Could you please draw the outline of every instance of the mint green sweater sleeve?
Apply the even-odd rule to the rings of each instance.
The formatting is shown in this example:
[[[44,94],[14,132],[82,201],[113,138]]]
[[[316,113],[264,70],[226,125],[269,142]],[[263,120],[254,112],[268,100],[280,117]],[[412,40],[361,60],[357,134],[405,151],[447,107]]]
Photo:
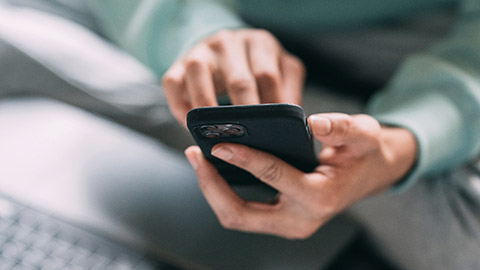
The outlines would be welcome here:
[[[236,17],[232,4],[224,0],[90,0],[91,5],[106,35],[116,43],[152,69],[160,77],[176,59],[185,51],[197,42],[219,30],[243,27],[246,26]]]
[[[480,4],[475,0],[464,2],[457,27],[450,36],[427,52],[411,56],[404,64],[386,89],[374,97],[369,106],[369,112],[383,123],[404,127],[412,131],[417,138],[419,149],[419,155],[415,169],[395,189],[402,190],[413,184],[418,177],[422,175],[438,173],[452,168],[470,159],[479,154],[480,146]]]

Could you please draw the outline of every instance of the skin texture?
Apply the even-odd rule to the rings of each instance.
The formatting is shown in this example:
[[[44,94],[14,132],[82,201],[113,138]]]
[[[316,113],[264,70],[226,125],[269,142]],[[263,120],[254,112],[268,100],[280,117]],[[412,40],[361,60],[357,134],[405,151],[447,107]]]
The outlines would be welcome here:
[[[198,146],[191,146],[185,152],[197,175],[200,187],[206,199],[222,224],[225,228],[243,231],[275,235],[291,239],[303,239],[309,237],[331,218],[357,201],[387,188],[406,175],[415,162],[417,148],[414,136],[406,129],[383,127],[373,118],[367,115],[350,115],[334,113],[312,115],[308,121],[316,140],[322,142],[323,148],[319,154],[321,164],[311,173],[304,173],[271,155],[242,145],[226,143],[216,145],[212,150],[213,155],[250,172],[262,181],[279,191],[278,200],[272,204],[246,201],[239,197],[218,173],[216,169],[204,158]]]
[[[299,59],[285,51],[273,35],[263,30],[244,30],[228,31],[224,30],[199,43],[173,64],[163,77],[163,86],[170,109],[177,120],[186,127],[186,115],[189,110],[196,107],[218,105],[217,96],[228,94],[232,104],[287,103],[300,104],[305,72],[305,68]]]

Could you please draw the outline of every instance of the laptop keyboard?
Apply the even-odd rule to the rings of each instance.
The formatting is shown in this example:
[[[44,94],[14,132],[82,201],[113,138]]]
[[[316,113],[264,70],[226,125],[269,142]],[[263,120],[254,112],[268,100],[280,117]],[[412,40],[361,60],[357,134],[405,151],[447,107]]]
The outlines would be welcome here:
[[[130,269],[146,270],[151,269],[172,270],[177,268],[169,264],[152,259],[141,253],[125,247],[93,234],[31,208],[0,197],[0,270],[43,269],[53,270],[58,269],[113,269],[117,270]]]

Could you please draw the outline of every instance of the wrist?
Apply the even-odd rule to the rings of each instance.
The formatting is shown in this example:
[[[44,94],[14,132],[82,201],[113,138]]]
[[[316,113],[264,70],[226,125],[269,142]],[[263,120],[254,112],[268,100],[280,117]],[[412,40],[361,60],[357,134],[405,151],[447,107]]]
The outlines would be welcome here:
[[[416,163],[418,152],[418,147],[416,138],[414,134],[408,130],[403,128],[386,126],[382,126],[381,131],[381,145],[387,164],[387,174],[385,178],[390,186],[395,184],[407,177],[414,168]]]

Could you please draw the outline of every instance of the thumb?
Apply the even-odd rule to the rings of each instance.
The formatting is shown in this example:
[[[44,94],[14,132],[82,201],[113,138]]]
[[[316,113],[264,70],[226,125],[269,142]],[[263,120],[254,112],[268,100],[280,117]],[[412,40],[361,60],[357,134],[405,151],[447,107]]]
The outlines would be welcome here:
[[[317,114],[311,115],[308,119],[309,125],[316,140],[328,146],[333,146],[335,147],[350,144],[357,142],[366,142],[365,140],[369,141],[377,136],[380,130],[380,125],[373,117],[366,115],[356,115],[352,116],[340,113],[327,113],[323,114]]]

